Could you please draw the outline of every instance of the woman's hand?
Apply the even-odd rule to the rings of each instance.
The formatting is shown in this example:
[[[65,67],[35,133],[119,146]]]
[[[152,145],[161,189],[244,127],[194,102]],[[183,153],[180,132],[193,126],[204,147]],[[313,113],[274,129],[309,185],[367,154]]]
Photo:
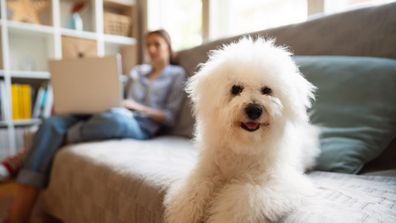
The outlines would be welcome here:
[[[130,110],[135,111],[144,111],[145,106],[142,105],[135,101],[131,99],[126,99],[128,100],[123,100],[122,102],[122,106]]]
[[[154,109],[150,107],[143,105],[131,99],[127,99],[122,101],[122,106],[130,110],[139,112],[143,112],[147,113],[150,118],[154,121],[160,123],[164,123],[165,121],[165,114],[163,111]]]

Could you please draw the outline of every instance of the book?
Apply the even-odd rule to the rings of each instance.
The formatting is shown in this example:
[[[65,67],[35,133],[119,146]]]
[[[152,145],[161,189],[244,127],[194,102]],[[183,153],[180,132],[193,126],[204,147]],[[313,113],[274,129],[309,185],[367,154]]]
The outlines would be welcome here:
[[[34,104],[33,112],[32,114],[32,118],[40,118],[42,113],[42,105],[44,100],[46,88],[45,85],[41,85],[37,91],[36,98]]]
[[[0,120],[5,120],[7,115],[7,106],[6,89],[5,83],[2,79],[0,82]]]
[[[24,96],[25,98],[24,91],[24,85],[18,84],[18,104],[16,109],[18,109],[19,117],[18,119],[22,120],[25,119],[26,116],[25,112],[26,110],[25,111],[26,104],[25,106],[25,101]]]
[[[32,95],[32,87],[29,85],[27,84],[23,84],[25,85],[21,85],[22,100],[21,103],[23,111],[23,119],[31,119],[32,117],[32,99],[31,101]]]
[[[17,84],[12,84],[11,86],[11,90],[12,108],[12,119],[14,120],[18,120],[20,119],[19,104],[19,85]]]
[[[46,98],[44,106],[43,117],[46,118],[50,117],[52,112],[53,102],[53,96],[52,87],[49,83],[47,86],[46,94]]]
[[[11,88],[12,98],[12,119],[15,120],[22,120],[31,119],[32,117],[32,99],[31,101],[32,93],[32,88],[30,85],[26,84],[12,84]]]

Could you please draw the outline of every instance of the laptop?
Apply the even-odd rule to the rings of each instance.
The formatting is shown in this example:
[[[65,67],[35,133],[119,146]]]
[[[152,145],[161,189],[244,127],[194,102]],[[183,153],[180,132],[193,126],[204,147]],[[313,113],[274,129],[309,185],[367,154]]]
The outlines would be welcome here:
[[[54,104],[54,110],[55,114],[93,114],[103,112],[113,107],[120,107],[122,98],[121,67],[120,55],[115,56],[99,57],[57,60],[50,60],[49,65],[51,75],[50,80],[53,88]]]

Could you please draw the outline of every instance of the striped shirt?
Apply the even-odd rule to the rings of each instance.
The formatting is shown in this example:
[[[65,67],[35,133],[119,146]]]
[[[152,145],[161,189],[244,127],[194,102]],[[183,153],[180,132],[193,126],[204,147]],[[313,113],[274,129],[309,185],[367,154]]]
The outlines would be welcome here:
[[[176,115],[177,115],[184,98],[184,90],[186,78],[184,69],[180,66],[170,65],[164,68],[162,72],[156,79],[152,80],[148,79],[148,76],[152,70],[152,66],[147,64],[142,64],[134,67],[128,76],[128,80],[125,89],[125,93],[126,99],[132,99],[139,103],[164,112],[165,114],[165,121],[162,125],[153,121],[149,118],[147,113],[139,112],[134,112],[134,116],[141,128],[151,135],[155,135],[161,127],[173,127],[175,124]]]

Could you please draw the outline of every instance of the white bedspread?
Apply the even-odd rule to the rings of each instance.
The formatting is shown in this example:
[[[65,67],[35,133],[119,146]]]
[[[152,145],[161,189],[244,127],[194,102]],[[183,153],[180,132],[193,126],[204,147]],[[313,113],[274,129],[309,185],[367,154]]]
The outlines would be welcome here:
[[[121,140],[73,145],[65,148],[57,154],[51,175],[50,185],[44,196],[46,209],[51,213],[66,222],[79,223],[96,222],[120,223],[133,222],[139,223],[154,222],[162,222],[163,207],[162,203],[164,192],[172,180],[187,173],[195,163],[197,153],[188,139],[174,137],[160,137],[151,141]],[[312,172],[310,176],[319,189],[317,194],[311,198],[309,203],[283,218],[282,222],[320,223],[333,222],[396,222],[396,170],[392,176],[361,176],[320,172]]]

